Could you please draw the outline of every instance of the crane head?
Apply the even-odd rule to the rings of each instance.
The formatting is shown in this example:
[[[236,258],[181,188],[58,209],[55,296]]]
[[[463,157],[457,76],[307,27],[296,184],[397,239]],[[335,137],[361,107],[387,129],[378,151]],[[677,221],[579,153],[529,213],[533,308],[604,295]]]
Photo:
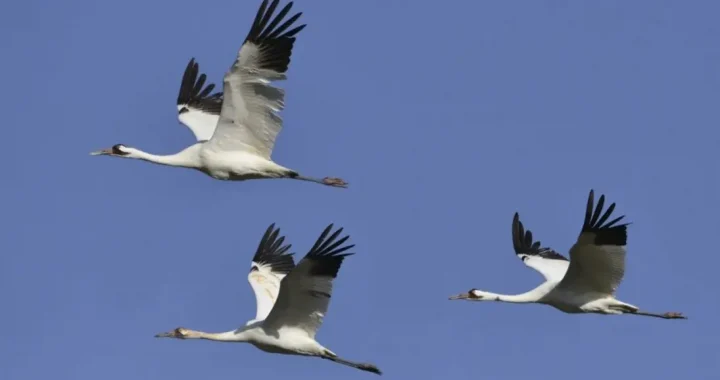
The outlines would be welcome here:
[[[103,149],[89,153],[92,155],[102,155],[121,156],[126,156],[131,153],[130,149],[133,149],[128,147],[123,144],[114,144],[111,148]]]
[[[179,327],[171,331],[163,333],[159,333],[154,336],[157,338],[170,338],[185,339],[187,338],[189,334],[189,330],[182,327]]]
[[[474,288],[465,293],[463,293],[449,297],[449,300],[461,300],[478,301],[482,300],[487,299],[484,292]]]

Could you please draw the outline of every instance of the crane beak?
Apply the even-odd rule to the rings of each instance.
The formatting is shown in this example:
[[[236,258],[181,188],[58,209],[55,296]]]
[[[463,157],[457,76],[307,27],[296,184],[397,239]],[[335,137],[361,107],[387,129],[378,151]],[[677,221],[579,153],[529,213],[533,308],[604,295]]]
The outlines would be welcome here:
[[[468,293],[463,293],[461,294],[460,294],[452,296],[449,297],[449,300],[459,300],[466,299],[470,298]]]
[[[96,156],[97,155],[112,155],[112,149],[108,148],[109,149],[104,149],[96,151],[90,153],[90,155]]]
[[[174,331],[170,331],[170,332],[159,333],[154,336],[156,338],[171,338],[175,337]]]

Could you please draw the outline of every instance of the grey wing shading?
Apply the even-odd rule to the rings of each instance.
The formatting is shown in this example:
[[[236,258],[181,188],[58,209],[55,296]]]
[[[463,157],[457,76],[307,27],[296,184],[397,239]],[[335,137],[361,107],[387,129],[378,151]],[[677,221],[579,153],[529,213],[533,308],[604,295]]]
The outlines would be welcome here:
[[[538,271],[548,281],[558,282],[562,279],[566,272],[569,264],[567,258],[548,247],[542,247],[540,241],[534,241],[533,236],[531,231],[525,229],[522,223],[519,219],[519,214],[515,213],[512,226],[512,234],[514,251],[518,258],[520,258],[525,265]]]
[[[284,107],[284,91],[272,85],[272,81],[285,79],[296,35],[304,28],[304,24],[290,29],[302,13],[298,13],[283,22],[293,3],[289,3],[273,16],[280,0],[275,0],[270,4],[265,0],[259,9],[252,26],[240,50],[234,63],[224,77],[224,102],[221,110],[219,123],[210,141],[210,147],[219,151],[241,151],[251,153],[269,160],[278,134],[282,128],[282,120],[279,113]]]
[[[592,189],[589,194],[583,226],[577,241],[570,250],[570,265],[568,271],[559,286],[575,291],[594,292],[613,296],[623,278],[625,270],[625,259],[627,239],[627,223],[619,224],[624,215],[609,220],[616,206],[613,202],[603,214],[605,196],[601,195],[596,206],[594,204],[594,193]]]
[[[205,86],[206,79],[206,74],[203,73],[198,76],[199,72],[199,66],[193,57],[188,63],[184,73],[177,99],[178,117],[179,121],[188,127],[194,135],[197,141],[205,141],[211,139],[218,122],[223,101],[222,93],[218,92],[211,94],[215,86],[211,83]]]
[[[330,235],[334,225],[330,224],[322,233],[309,252],[282,281],[278,300],[262,326],[267,329],[276,331],[285,328],[297,328],[307,333],[309,337],[313,339],[327,311],[332,294],[333,282],[336,277],[345,257],[354,254],[346,252],[355,246],[343,244],[350,238],[346,236],[338,239],[343,230],[339,229]]]

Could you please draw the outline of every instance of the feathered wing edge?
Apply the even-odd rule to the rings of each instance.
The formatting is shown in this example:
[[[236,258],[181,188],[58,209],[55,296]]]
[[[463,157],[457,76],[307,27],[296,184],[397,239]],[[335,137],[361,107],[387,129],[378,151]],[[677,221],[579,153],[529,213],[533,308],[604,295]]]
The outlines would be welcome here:
[[[290,57],[297,33],[306,27],[306,23],[289,30],[288,29],[301,17],[302,12],[296,13],[279,26],[283,19],[289,12],[293,6],[293,2],[288,2],[273,19],[273,14],[279,4],[279,0],[274,0],[268,7],[268,0],[264,0],[259,9],[254,20],[251,28],[246,38],[245,43],[251,43],[257,46],[261,53],[261,60],[257,64],[256,69],[262,69],[271,70],[279,73],[283,73],[287,71],[290,61]]]
[[[180,114],[189,110],[186,107],[192,108],[215,115],[219,115],[221,110],[223,100],[223,96],[222,92],[211,93],[216,84],[210,83],[204,87],[207,76],[203,73],[198,76],[199,70],[199,65],[193,57],[187,64],[182,80],[177,99],[178,110]]]
[[[622,215],[609,221],[608,220],[615,208],[616,204],[612,203],[603,214],[603,210],[605,201],[605,194],[601,195],[596,205],[594,205],[594,190],[590,190],[587,203],[585,216],[582,229],[581,234],[590,233],[594,234],[594,239],[593,243],[596,245],[606,245],[625,246],[627,242],[627,226],[631,223],[616,224],[626,216]]]
[[[318,276],[326,276],[336,278],[338,272],[344,258],[355,253],[345,252],[356,246],[353,244],[342,246],[350,238],[349,234],[337,240],[336,239],[343,231],[343,227],[337,230],[328,237],[328,235],[335,225],[331,224],[326,227],[317,240],[304,259],[315,261],[316,265],[312,269],[309,275]]]
[[[280,235],[280,228],[275,229],[275,223],[273,223],[266,230],[259,244],[255,254],[252,260],[255,264],[269,266],[272,272],[286,274],[290,272],[295,266],[293,257],[294,253],[288,253],[291,247],[291,244],[283,245],[285,237]],[[258,270],[255,265],[252,270]]]
[[[547,247],[541,247],[541,241],[533,241],[532,231],[525,229],[522,223],[519,219],[519,214],[516,212],[513,219],[512,230],[513,245],[516,255],[536,256],[546,259],[560,260],[569,261],[566,257]],[[522,256],[521,259],[525,262],[526,257]]]

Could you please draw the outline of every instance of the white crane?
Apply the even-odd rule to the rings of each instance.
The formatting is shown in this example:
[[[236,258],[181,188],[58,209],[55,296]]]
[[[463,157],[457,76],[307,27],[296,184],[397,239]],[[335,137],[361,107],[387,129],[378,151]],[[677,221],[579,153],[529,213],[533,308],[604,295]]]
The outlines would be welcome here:
[[[169,155],[155,155],[122,144],[90,153],[94,155],[104,155],[142,160],[164,165],[197,169],[216,179],[241,181],[251,179],[274,178],[287,178],[314,182],[335,187],[348,187],[343,179],[328,177],[322,179],[303,176],[272,161],[271,154],[278,134],[282,128],[282,120],[278,113],[284,108],[284,91],[272,85],[272,81],[285,79],[296,35],[304,28],[305,24],[290,29],[302,13],[297,13],[283,22],[294,3],[289,3],[273,17],[280,0],[274,0],[268,7],[268,0],[264,0],[234,63],[224,77],[222,94],[209,95],[215,85],[211,85],[203,89],[206,76],[202,74],[196,83],[198,67],[194,59],[190,61],[184,75],[178,99],[179,120],[191,130],[197,139],[196,143],[178,153]]]
[[[451,300],[458,299],[473,301],[495,301],[515,303],[537,303],[549,305],[568,313],[630,314],[670,319],[687,319],[680,313],[670,312],[662,314],[651,313],[639,310],[636,306],[619,301],[613,296],[624,275],[628,223],[618,224],[624,215],[608,221],[615,207],[615,203],[611,204],[602,216],[605,198],[603,194],[594,208],[594,192],[590,190],[583,227],[577,241],[570,250],[570,261],[550,248],[542,247],[539,241],[534,242],[531,231],[525,231],[517,212],[514,217],[512,229],[513,243],[515,252],[525,265],[536,270],[545,277],[546,282],[528,292],[516,295],[504,295],[473,289],[466,293],[450,297]]]
[[[255,319],[251,320],[243,327],[220,333],[208,333],[179,327],[169,332],[158,334],[154,337],[165,337],[182,339],[203,339],[225,342],[241,342],[250,343],[264,352],[318,357],[366,371],[381,374],[380,370],[374,365],[349,361],[341,358],[315,340],[315,336],[327,311],[332,291],[333,282],[345,257],[354,254],[346,252],[355,245],[343,245],[350,236],[338,238],[343,229],[338,229],[328,237],[333,228],[333,224],[328,225],[305,257],[295,267],[289,245],[283,245],[285,237],[279,235],[279,231],[273,223],[266,231],[253,258],[248,280],[256,296],[257,308]]]

